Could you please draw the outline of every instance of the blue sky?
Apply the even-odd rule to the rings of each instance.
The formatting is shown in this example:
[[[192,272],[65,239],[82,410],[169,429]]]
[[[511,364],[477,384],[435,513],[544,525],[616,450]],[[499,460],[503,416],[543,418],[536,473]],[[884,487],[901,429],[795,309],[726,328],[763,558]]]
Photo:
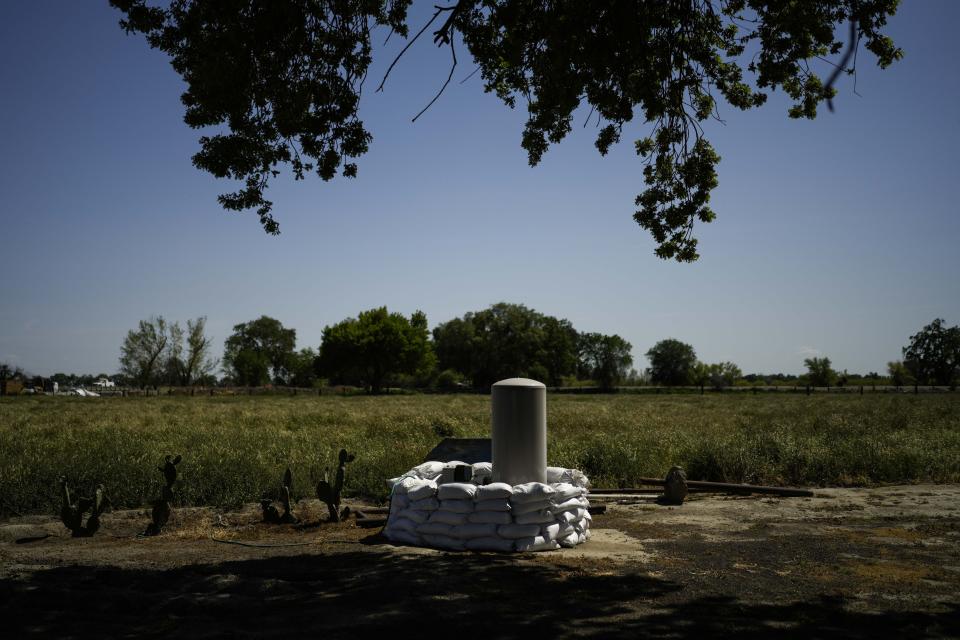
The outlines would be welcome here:
[[[525,113],[508,109],[483,91],[479,76],[452,87],[416,124],[410,122],[446,78],[448,58],[427,39],[411,48],[379,95],[372,91],[400,43],[395,39],[379,53],[369,76],[362,115],[375,138],[355,181],[277,180],[269,191],[282,232],[277,238],[263,234],[255,215],[222,212],[215,196],[233,187],[191,167],[198,134],[182,123],[181,82],[164,57],[117,27],[118,14],[103,2],[38,1],[0,4],[0,249],[6,268],[0,282],[0,358],[36,373],[116,371],[122,338],[140,319],[159,314],[180,322],[204,314],[218,348],[235,324],[267,314],[296,329],[299,346],[319,346],[322,327],[381,304],[406,314],[422,308],[432,325],[500,301],[516,302],[571,321],[580,330],[619,334],[633,344],[636,368],[645,366],[644,351],[669,336],[691,343],[704,361],[732,360],[748,371],[800,373],[808,355],[827,355],[838,369],[882,372],[912,334],[936,317],[960,324],[960,227],[956,196],[960,165],[960,41],[955,36],[960,4],[947,0],[904,3],[887,31],[905,51],[905,59],[883,72],[862,49],[856,89],[845,79],[833,115],[824,109],[816,122],[788,120],[782,95],[773,95],[765,107],[744,114],[721,106],[726,125],[710,124],[708,134],[723,159],[712,203],[718,220],[697,229],[702,257],[695,265],[661,261],[653,255],[654,242],[632,219],[634,197],[642,188],[642,167],[629,142],[646,131],[638,122],[606,158],[593,149],[595,128],[578,129],[531,169],[519,144]],[[474,69],[463,54],[457,80]]]

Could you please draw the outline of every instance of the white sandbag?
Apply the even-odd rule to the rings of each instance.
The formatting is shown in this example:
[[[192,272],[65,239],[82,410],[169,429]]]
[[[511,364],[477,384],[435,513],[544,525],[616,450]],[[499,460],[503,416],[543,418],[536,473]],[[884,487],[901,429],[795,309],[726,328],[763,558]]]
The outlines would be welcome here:
[[[572,532],[565,536],[558,538],[557,541],[562,547],[567,548],[572,548],[576,546],[580,543],[580,533]]]
[[[484,500],[509,498],[513,493],[513,487],[507,483],[501,482],[497,482],[477,487],[476,493],[474,497],[476,501],[484,501]]]
[[[414,480],[412,485],[405,492],[411,502],[430,498],[436,496],[437,484],[432,480]],[[406,479],[400,484],[402,485],[408,480]]]
[[[451,537],[456,537],[462,539],[493,537],[497,536],[497,529],[498,525],[486,523],[468,523],[453,528]]]
[[[581,520],[588,519],[589,514],[583,507],[570,511],[564,511],[556,515],[558,521],[572,524]]]
[[[464,513],[456,513],[444,510],[438,510],[430,514],[428,521],[433,522],[442,523],[451,526],[459,526],[465,524],[468,520],[468,514]]]
[[[451,500],[472,500],[477,492],[477,486],[469,483],[456,482],[439,485],[437,494],[440,501]]]
[[[519,552],[529,552],[550,550],[554,550],[560,548],[559,542],[552,540],[547,540],[540,536],[536,536],[515,540],[515,550]]]
[[[415,501],[409,502],[409,508],[413,510],[422,511],[436,511],[439,507],[439,502],[435,497],[431,497]]]
[[[417,523],[414,522],[406,518],[397,518],[391,520],[385,530],[390,532],[399,531],[405,531],[414,535],[417,531]]]
[[[454,513],[472,513],[475,509],[473,500],[440,500],[440,510],[448,511]]]
[[[497,532],[500,537],[505,538],[514,539],[529,538],[539,535],[540,531],[540,525],[534,524],[507,524],[505,525],[500,525]]]
[[[434,480],[440,476],[445,465],[445,463],[437,461],[427,461],[413,468],[408,474],[414,474],[419,478],[423,479]]]
[[[492,499],[478,501],[474,503],[474,511],[488,511],[509,512],[512,508],[509,502],[506,498],[496,498]]]
[[[423,535],[422,538],[429,546],[445,550],[462,551],[466,548],[463,540],[457,539],[442,535]]]
[[[538,501],[534,502],[520,503],[515,504],[511,503],[511,509],[514,515],[519,515],[532,512],[549,510],[552,506],[552,503],[548,501]]]
[[[484,480],[492,476],[492,462],[479,462],[472,465],[472,480],[475,484],[482,485]]]
[[[421,538],[417,535],[404,530],[386,531],[385,529],[384,534],[391,542],[407,544],[416,546],[420,546],[422,543]]]
[[[510,539],[505,539],[497,537],[487,537],[485,538],[473,538],[465,541],[465,548],[469,550],[480,551],[489,551],[510,552],[514,551],[514,541]]]
[[[396,481],[392,486],[392,496],[406,496],[407,492],[414,486],[418,485],[421,479],[414,477],[406,476],[402,476],[399,478],[391,479],[391,481]]]
[[[417,524],[421,524],[428,521],[431,512],[414,510],[410,509],[406,509],[398,513],[398,517],[408,519]]]
[[[448,463],[428,462],[391,481],[392,490],[388,521],[383,534],[392,541],[405,544],[416,544],[449,550],[532,551],[548,550],[582,543],[589,538],[591,519],[588,509],[586,477],[578,471],[559,468],[548,469],[549,484],[533,482],[512,487],[504,483],[489,483],[493,468],[488,462],[472,465],[473,475],[471,483],[454,482],[452,470],[463,462],[454,461]],[[447,482],[437,482],[438,476]]]
[[[467,515],[467,521],[472,523],[483,524],[510,524],[513,522],[511,514],[505,511],[477,511]]]
[[[454,528],[452,525],[447,524],[440,522],[432,521],[422,524],[417,527],[416,532],[422,536],[427,535],[439,535],[450,536]]]
[[[511,503],[516,504],[537,501],[550,500],[555,492],[550,485],[538,482],[530,482],[513,486],[513,494],[511,497]]]
[[[559,503],[573,498],[577,498],[583,495],[585,491],[585,489],[569,483],[561,483],[554,486],[555,492],[554,501]]]
[[[565,511],[574,511],[583,508],[583,501],[579,498],[571,498],[558,504],[555,504],[549,509],[555,513],[559,513]]]
[[[535,511],[523,514],[514,514],[513,521],[518,524],[543,524],[556,522],[556,517],[550,512],[546,510],[541,511]]]
[[[555,540],[560,532],[561,525],[555,522],[548,525],[541,526],[540,535],[546,540]]]
[[[561,467],[546,467],[547,478],[547,482],[551,484],[567,483],[584,488],[589,488],[590,484],[587,476],[577,469],[568,469]]]
[[[410,502],[408,497],[404,494],[396,494],[391,497],[390,504],[391,514],[395,511],[401,511],[408,508]]]

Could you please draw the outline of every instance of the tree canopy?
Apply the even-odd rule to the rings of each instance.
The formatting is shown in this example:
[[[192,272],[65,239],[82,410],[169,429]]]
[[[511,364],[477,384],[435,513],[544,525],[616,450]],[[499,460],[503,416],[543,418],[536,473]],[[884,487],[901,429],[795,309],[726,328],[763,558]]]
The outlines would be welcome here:
[[[904,364],[917,382],[924,384],[953,385],[960,376],[960,326],[947,327],[942,319],[938,318],[910,337],[910,342],[903,350]]]
[[[691,383],[698,363],[694,348],[690,345],[675,339],[670,338],[658,342],[645,354],[651,364],[648,370],[652,382],[670,386],[686,385]]]
[[[390,378],[398,374],[414,375],[431,371],[436,361],[430,344],[426,315],[419,311],[413,313],[409,319],[397,312],[390,313],[385,306],[360,313],[357,318],[348,318],[335,325],[324,327],[318,363],[320,372],[335,382],[363,385],[373,393],[379,393]]]
[[[438,325],[432,332],[440,369],[452,369],[469,377],[476,388],[485,388],[499,380],[512,377],[528,377],[543,381],[550,386],[559,386],[564,376],[574,374],[577,368],[577,346],[578,334],[569,321],[545,315],[523,305],[500,302],[480,311],[468,312],[463,316]]]
[[[509,108],[525,101],[529,117],[520,140],[532,166],[539,162],[550,145],[562,141],[572,129],[576,110],[585,108],[598,128],[596,147],[602,155],[621,140],[626,126],[639,120],[634,147],[643,164],[644,191],[636,197],[634,220],[654,237],[657,256],[690,262],[698,257],[694,223],[714,220],[709,194],[717,185],[718,155],[704,134],[703,122],[719,116],[719,101],[744,110],[763,105],[769,92],[780,89],[792,99],[790,118],[814,118],[822,101],[831,107],[838,75],[854,72],[861,41],[884,69],[903,55],[882,31],[899,0],[684,0],[603,2],[527,0],[460,0],[447,6],[436,6],[432,18],[407,42],[407,47],[436,23],[433,41],[451,54],[450,82],[457,63],[456,46],[467,47],[488,91],[496,94]],[[321,3],[311,0],[176,0],[154,7],[145,0],[110,0],[124,14],[120,24],[128,33],[144,33],[150,46],[166,53],[188,87],[181,97],[189,127],[220,132],[202,135],[193,164],[217,177],[243,181],[242,189],[218,197],[223,207],[236,211],[255,209],[266,232],[279,233],[271,202],[263,197],[270,181],[286,165],[299,180],[312,171],[324,180],[357,176],[356,158],[368,151],[372,136],[359,116],[362,87],[373,57],[372,35],[377,26],[407,39],[409,0],[355,0]],[[825,82],[818,69],[830,74]]]
[[[618,385],[627,374],[633,363],[632,354],[632,345],[618,335],[605,335],[598,333],[580,333],[578,340],[578,376],[584,379],[593,379],[602,389],[610,389]]]
[[[137,330],[130,330],[121,345],[120,372],[134,384],[142,388],[162,381],[168,361],[173,327],[160,315],[139,321]]]
[[[141,387],[165,383],[187,386],[201,382],[213,382],[212,374],[218,361],[210,356],[211,339],[205,334],[206,317],[188,320],[186,334],[178,322],[169,323],[161,315],[140,321],[136,330],[129,331],[121,347],[120,370],[119,374],[124,380]],[[71,380],[64,374],[61,382],[86,382],[83,380]],[[89,380],[88,384],[94,380],[91,375]]]
[[[709,364],[698,361],[691,370],[689,378],[692,383],[698,386],[703,387],[709,385],[714,389],[719,391],[726,387],[733,386],[743,375],[741,370],[735,363],[729,362],[724,362]]]
[[[813,386],[830,387],[837,381],[837,373],[832,367],[831,360],[827,357],[812,357],[804,360],[804,364],[808,370],[807,377],[808,382]]]
[[[223,360],[223,366],[235,383],[240,385],[257,386],[272,382],[286,384],[295,358],[296,330],[285,328],[279,320],[266,316],[262,316],[255,320],[233,326],[234,333],[226,339]]]

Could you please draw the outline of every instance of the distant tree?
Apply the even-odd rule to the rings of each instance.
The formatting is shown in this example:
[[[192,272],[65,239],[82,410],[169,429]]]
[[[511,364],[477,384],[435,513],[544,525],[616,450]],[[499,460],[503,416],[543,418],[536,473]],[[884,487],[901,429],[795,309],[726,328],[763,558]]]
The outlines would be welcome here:
[[[293,359],[296,340],[296,329],[286,329],[278,320],[264,315],[255,320],[233,326],[233,334],[226,339],[223,361],[224,368],[236,385],[259,386],[273,381],[278,384],[285,384],[289,376],[289,368]]]
[[[453,369],[469,377],[476,388],[485,388],[499,380],[512,377],[528,377],[540,380],[551,386],[560,386],[564,376],[575,373],[577,365],[577,335],[569,321],[547,316],[523,305],[502,302],[480,311],[467,313],[463,316],[438,325],[433,331],[433,341],[440,369]]]
[[[618,335],[605,335],[598,333],[581,333],[578,339],[578,370],[582,372],[586,378],[596,381],[599,386],[604,389],[610,389],[618,385],[627,374],[633,362],[631,353],[632,345]]]
[[[184,332],[178,321],[168,324],[169,339],[162,366],[162,372],[159,376],[161,382],[171,385],[181,385],[181,380],[180,376],[182,365],[183,343]]]
[[[10,365],[7,363],[0,363],[0,380],[24,380],[28,375],[19,367]]]
[[[817,387],[828,387],[833,385],[837,377],[836,372],[832,369],[830,359],[826,357],[821,358],[817,357],[804,359],[804,364],[808,371],[807,377],[810,385]]]
[[[186,386],[197,384],[201,379],[209,377],[218,365],[218,361],[210,356],[210,350],[213,340],[205,334],[206,317],[202,316],[194,320],[187,320],[186,341],[186,355],[180,358],[177,369],[180,384]]]
[[[292,356],[290,367],[290,385],[303,388],[309,388],[314,386],[318,378],[317,374],[318,364],[318,352],[312,348],[304,348]]]
[[[537,362],[543,369],[542,377],[534,376],[531,370],[531,377],[543,380],[548,386],[557,387],[562,385],[564,376],[575,372],[578,364],[578,346],[579,334],[568,320],[560,319],[547,315],[542,315],[539,320],[542,332],[542,341],[536,357]]]
[[[675,339],[665,339],[655,344],[645,355],[651,363],[648,369],[653,383],[670,386],[686,385],[691,383],[691,377],[697,362],[696,353],[692,346]]]
[[[139,321],[138,329],[129,331],[121,347],[120,371],[136,385],[141,388],[162,382],[169,356],[170,334],[171,328],[162,315]],[[84,378],[78,378],[77,384],[92,384],[93,378],[89,375],[89,382]]]
[[[731,387],[742,375],[741,369],[735,364],[731,362],[720,362],[708,366],[709,382],[713,388],[719,390],[725,387]]]
[[[473,321],[474,313],[467,313],[463,318],[456,318],[440,324],[434,328],[432,334],[434,351],[437,358],[439,369],[461,373],[475,383],[477,382],[477,371],[482,360],[480,352],[480,348],[484,341],[482,337],[477,335],[477,329]]]
[[[430,342],[426,316],[418,310],[409,319],[397,312],[389,313],[385,306],[360,313],[357,318],[348,318],[335,325],[324,327],[318,363],[320,373],[334,381],[344,383],[359,383],[373,393],[381,392],[386,382],[393,376],[400,374],[414,375],[433,368],[436,362]]]
[[[708,385],[717,391],[734,385],[743,375],[739,367],[731,362],[725,362],[709,364],[697,361],[690,371],[690,383],[702,388]]]
[[[690,383],[703,389],[710,381],[710,365],[698,360],[691,368],[689,377]]]
[[[643,191],[636,199],[635,220],[656,239],[658,256],[680,260],[697,259],[694,224],[713,220],[709,194],[716,186],[719,157],[705,135],[703,122],[716,117],[720,102],[745,111],[764,104],[769,92],[781,90],[791,99],[790,118],[814,118],[822,101],[832,107],[835,79],[854,70],[861,41],[884,69],[903,55],[883,30],[898,0],[724,0],[522,2],[461,0],[439,6],[414,40],[434,25],[433,42],[449,49],[453,67],[466,56],[477,70],[485,88],[510,108],[525,103],[528,113],[521,140],[531,166],[574,128],[573,119],[581,111],[596,117],[598,152],[605,154],[637,123],[634,147],[643,164]],[[367,152],[372,137],[360,117],[362,88],[374,56],[373,40],[376,26],[408,38],[408,0],[317,2],[298,0],[238,2],[110,0],[124,14],[120,25],[129,33],[143,33],[149,45],[168,54],[175,71],[183,78],[186,125],[204,131],[193,164],[217,177],[242,181],[240,190],[219,196],[220,204],[231,210],[255,209],[266,232],[278,233],[271,202],[264,197],[268,184],[287,165],[297,180],[314,171],[324,180],[358,175],[357,158]]]
[[[898,388],[913,382],[913,376],[909,370],[902,361],[892,361],[887,363],[887,368],[891,383]]]
[[[52,381],[57,383],[61,387],[65,387],[71,385],[72,383],[73,376],[60,372],[54,373],[51,377]],[[0,379],[3,379],[1,374]],[[1,364],[0,368],[2,368]]]
[[[903,362],[919,384],[954,385],[960,374],[960,326],[946,327],[943,320],[938,318],[910,338],[910,342],[903,350]]]

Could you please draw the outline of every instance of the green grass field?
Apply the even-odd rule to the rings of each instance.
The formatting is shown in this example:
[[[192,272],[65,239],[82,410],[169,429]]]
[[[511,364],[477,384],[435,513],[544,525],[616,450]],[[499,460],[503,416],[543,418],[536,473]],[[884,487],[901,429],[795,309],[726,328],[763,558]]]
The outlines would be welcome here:
[[[202,397],[85,399],[81,398],[20,397],[0,399],[0,502],[4,513],[54,512],[58,507],[57,478],[62,474],[83,491],[102,481],[117,508],[147,505],[159,491],[160,475],[155,469],[165,454],[183,454],[176,496],[180,504],[228,506],[256,500],[274,491],[286,466],[292,468],[296,497],[310,496],[325,467],[335,465],[336,453],[342,446],[358,455],[346,474],[348,494],[380,499],[386,496],[385,478],[397,475],[418,463],[443,435],[483,437],[489,436],[489,396],[412,396],[374,397]],[[691,479],[794,485],[850,485],[921,481],[960,482],[960,395],[803,396],[790,394],[675,395],[549,396],[549,464],[583,469],[597,486],[631,486],[640,476],[663,476],[672,464],[683,465]]]

